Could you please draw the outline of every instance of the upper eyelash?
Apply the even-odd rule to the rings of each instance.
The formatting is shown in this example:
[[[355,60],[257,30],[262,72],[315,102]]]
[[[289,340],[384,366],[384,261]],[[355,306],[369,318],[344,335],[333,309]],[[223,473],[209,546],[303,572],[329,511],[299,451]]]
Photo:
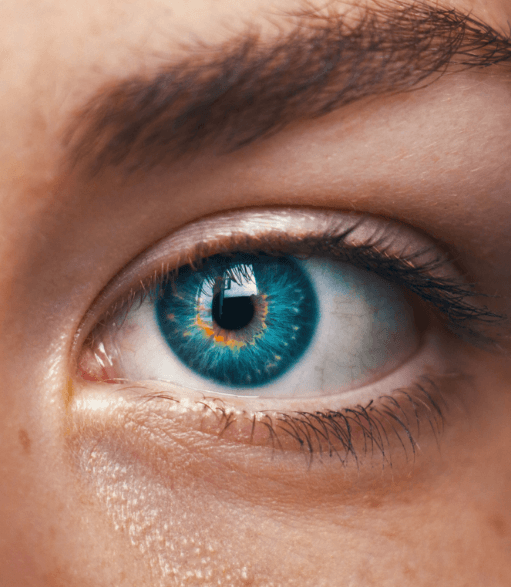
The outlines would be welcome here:
[[[399,257],[388,254],[386,245],[380,248],[376,245],[365,245],[351,249],[347,260],[354,262],[360,267],[408,288],[411,292],[417,294],[420,298],[436,307],[455,326],[464,326],[467,322],[475,320],[486,322],[491,322],[504,319],[504,315],[493,312],[486,307],[470,303],[470,299],[476,297],[487,298],[491,296],[476,291],[474,284],[464,283],[460,280],[435,276],[437,271],[450,263],[447,258],[438,256],[426,261],[420,261],[420,257],[424,256],[432,250],[427,248]],[[321,254],[324,247],[334,253],[338,252],[342,255],[343,249],[339,247],[337,240],[333,238],[332,242],[320,243],[314,254]]]
[[[303,241],[305,247],[309,248],[312,256],[327,255],[344,261],[348,261],[405,287],[436,307],[454,325],[459,326],[471,320],[477,320],[488,322],[505,319],[505,316],[490,311],[487,307],[469,303],[468,299],[476,297],[491,297],[476,291],[475,285],[450,278],[435,276],[435,273],[452,263],[450,259],[437,253],[431,259],[421,261],[421,257],[425,257],[434,249],[423,248],[413,252],[397,256],[389,252],[392,245],[392,234],[376,235],[363,244],[355,246],[345,246],[346,239],[359,225],[358,223],[348,229],[339,233],[334,229],[322,239],[306,237]]]
[[[188,266],[199,271],[204,262],[213,255],[228,255],[240,252],[271,255],[293,255],[303,259],[318,256],[333,258],[370,271],[398,285],[402,286],[438,310],[446,319],[450,327],[481,343],[496,343],[488,334],[473,326],[474,323],[490,324],[508,319],[505,315],[493,312],[485,306],[470,302],[475,298],[489,298],[493,296],[478,292],[473,284],[457,279],[435,275],[439,270],[450,265],[451,261],[445,256],[438,254],[428,259],[429,247],[399,255],[390,252],[392,244],[392,234],[376,234],[363,243],[355,245],[346,243],[348,237],[363,222],[363,218],[348,229],[339,231],[337,226],[333,225],[324,234],[313,234],[297,239],[281,233],[268,233],[257,237],[233,235],[215,243],[198,242],[177,267],[170,267],[163,262],[160,270],[139,283],[138,288],[132,288],[124,298],[113,304],[87,338],[89,344],[96,338],[95,334],[108,323],[113,322],[120,326],[131,309],[159,291],[160,287],[175,279],[181,267]]]

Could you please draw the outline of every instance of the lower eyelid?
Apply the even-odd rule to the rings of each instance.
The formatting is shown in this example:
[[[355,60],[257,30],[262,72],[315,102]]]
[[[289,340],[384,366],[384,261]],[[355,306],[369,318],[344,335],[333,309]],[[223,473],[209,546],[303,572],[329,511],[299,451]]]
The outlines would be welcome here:
[[[283,450],[287,453],[301,453],[308,459],[312,453],[332,452],[342,461],[338,453],[347,450],[341,439],[350,433],[353,445],[350,459],[358,461],[366,445],[370,444],[380,460],[388,461],[397,449],[400,455],[413,456],[418,441],[421,426],[429,439],[440,435],[446,413],[445,407],[454,399],[450,385],[457,377],[449,368],[444,359],[447,340],[437,334],[429,333],[423,347],[408,364],[373,385],[340,395],[294,401],[211,395],[155,381],[128,382],[123,385],[99,385],[102,394],[108,388],[108,401],[93,401],[90,396],[90,390],[85,390],[84,399],[80,399],[80,391],[76,399],[79,406],[84,401],[104,410],[110,403],[115,407],[117,402],[128,405],[136,412],[142,406],[148,406],[153,416],[157,413],[156,426],[166,422],[183,430],[193,431],[228,442]],[[324,417],[329,419],[332,434],[337,428],[339,436],[318,440],[318,428],[306,423],[313,418],[320,430],[324,430]],[[372,428],[380,440],[372,438],[369,432]],[[352,426],[346,428],[346,414]],[[379,446],[387,435],[386,446]],[[357,426],[356,418],[363,419]],[[443,406],[439,412],[436,406]]]
[[[255,427],[251,418],[239,414],[233,419],[226,408],[211,408],[197,402],[186,407],[175,401],[164,391],[151,390],[144,386],[119,388],[119,394],[105,393],[105,386],[88,389],[86,398],[77,390],[71,414],[73,421],[69,438],[76,454],[91,462],[90,449],[114,451],[117,460],[124,454],[130,463],[134,454],[153,470],[173,480],[193,464],[193,475],[207,479],[222,476],[222,471],[243,472],[243,486],[247,481],[246,475],[254,478],[254,499],[268,491],[267,482],[273,475],[280,485],[297,482],[296,475],[307,474],[307,484],[319,482],[320,496],[330,484],[331,491],[338,492],[351,473],[373,479],[387,472],[394,479],[439,456],[439,449],[447,430],[457,429],[452,425],[460,422],[460,406],[465,404],[462,396],[466,388],[466,377],[462,374],[451,373],[423,378],[409,387],[376,402],[372,406],[358,406],[337,412],[289,414],[281,418],[276,415],[266,418],[260,416]],[[236,491],[235,477],[230,477],[226,490]],[[271,497],[279,499],[278,492]]]

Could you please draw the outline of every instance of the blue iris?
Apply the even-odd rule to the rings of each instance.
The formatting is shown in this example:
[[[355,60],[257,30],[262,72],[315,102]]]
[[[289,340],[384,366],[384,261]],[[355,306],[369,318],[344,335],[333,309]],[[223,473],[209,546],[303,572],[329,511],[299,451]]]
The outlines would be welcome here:
[[[230,387],[254,387],[264,385],[282,375],[293,366],[304,353],[312,340],[316,327],[318,315],[317,299],[312,285],[306,273],[293,258],[238,253],[231,256],[216,255],[208,259],[199,270],[186,267],[180,269],[178,275],[162,288],[155,305],[156,317],[161,331],[169,347],[185,365],[203,377]]]

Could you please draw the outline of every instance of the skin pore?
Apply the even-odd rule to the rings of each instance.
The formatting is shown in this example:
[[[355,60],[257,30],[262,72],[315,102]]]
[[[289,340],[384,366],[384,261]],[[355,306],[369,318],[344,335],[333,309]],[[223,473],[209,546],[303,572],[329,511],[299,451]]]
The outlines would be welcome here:
[[[257,26],[262,39],[274,39],[293,30],[285,13],[303,8],[298,2],[173,0],[90,2],[50,0],[46,2],[6,2],[2,8],[0,207],[0,326],[1,419],[0,576],[5,587],[221,585],[228,586],[508,586],[511,582],[511,469],[510,324],[503,319],[491,329],[496,345],[476,344],[439,326],[446,374],[439,386],[450,408],[438,443],[430,430],[419,434],[415,461],[392,443],[392,466],[382,467],[381,456],[343,465],[328,458],[309,467],[298,450],[273,454],[268,446],[236,441],[236,434],[204,433],[190,415],[174,416],[167,402],[140,404],[132,394],[107,383],[84,382],[77,375],[75,337],[88,310],[127,264],[177,231],[206,217],[219,218],[232,210],[284,207],[355,212],[402,223],[449,255],[458,270],[489,298],[483,302],[495,313],[511,316],[511,188],[510,79],[509,62],[466,70],[454,67],[412,91],[371,95],[315,119],[303,113],[278,132],[230,152],[209,144],[180,158],[147,168],[131,160],[134,173],[110,163],[93,175],[81,163],[70,165],[69,130],[80,128],[80,115],[93,96],[104,94],[122,80],[151,76],[166,65],[208,58],[212,46],[225,48]],[[510,32],[511,8],[507,0],[452,1],[441,5],[473,16],[504,36]],[[383,0],[376,4],[334,2],[328,9],[354,25],[364,9],[389,5]]]

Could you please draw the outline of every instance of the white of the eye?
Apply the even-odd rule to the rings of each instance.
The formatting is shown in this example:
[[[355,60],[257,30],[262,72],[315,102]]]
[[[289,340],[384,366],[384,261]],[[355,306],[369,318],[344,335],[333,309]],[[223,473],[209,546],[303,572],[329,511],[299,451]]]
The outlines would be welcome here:
[[[114,357],[120,376],[132,380],[157,380],[168,381],[181,386],[202,391],[266,397],[310,397],[331,395],[359,387],[382,377],[398,367],[419,348],[420,338],[414,323],[413,312],[399,288],[370,273],[347,264],[321,259],[311,259],[300,262],[309,275],[317,293],[320,319],[315,334],[306,352],[288,372],[270,384],[253,388],[230,388],[213,382],[199,375],[182,363],[173,353],[162,335],[155,318],[154,302],[147,300],[140,306],[130,312],[122,326],[113,337],[114,344],[108,350]]]
[[[307,380],[322,392],[313,395],[329,395],[342,390],[364,385],[392,371],[418,349],[420,336],[415,326],[413,312],[399,288],[369,272],[355,268],[348,264],[321,260],[306,261],[306,267],[318,291],[324,292],[320,299],[321,317],[315,338],[315,344],[310,346],[307,360],[316,377]]]

